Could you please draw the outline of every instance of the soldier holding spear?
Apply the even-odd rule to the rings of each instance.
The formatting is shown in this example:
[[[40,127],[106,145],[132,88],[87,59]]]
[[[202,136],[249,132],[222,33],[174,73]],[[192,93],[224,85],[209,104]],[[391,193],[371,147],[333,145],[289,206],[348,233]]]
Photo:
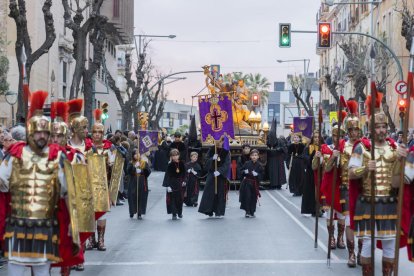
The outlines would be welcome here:
[[[373,259],[375,251],[375,241],[380,240],[382,244],[383,255],[382,264],[383,275],[391,275],[394,267],[395,247],[395,241],[397,229],[397,201],[394,190],[400,187],[400,174],[402,167],[401,160],[407,156],[407,149],[397,146],[393,139],[386,138],[388,124],[386,115],[379,109],[382,95],[376,91],[375,83],[371,82],[371,94],[367,98],[366,105],[367,113],[370,119],[371,136],[372,140],[362,139],[355,144],[349,163],[349,179],[354,180],[360,180],[350,182],[351,186],[356,184],[356,187],[350,187],[350,190],[359,190],[359,193],[350,193],[350,203],[355,202],[355,208],[351,207],[351,223],[354,227],[356,236],[363,239],[363,245],[361,255],[361,259],[363,275],[373,275],[374,271]]]

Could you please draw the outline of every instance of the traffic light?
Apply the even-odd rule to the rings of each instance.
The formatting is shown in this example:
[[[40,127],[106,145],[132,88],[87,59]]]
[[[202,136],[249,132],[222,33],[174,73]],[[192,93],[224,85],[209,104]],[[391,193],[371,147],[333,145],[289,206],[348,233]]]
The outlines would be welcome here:
[[[319,22],[318,25],[318,39],[317,44],[318,42],[318,48],[331,48],[332,36],[331,27],[331,23],[327,22]]]
[[[252,96],[252,106],[254,107],[258,107],[260,104],[260,99],[258,94],[257,93],[253,93]]]
[[[398,105],[400,113],[401,114],[399,114],[401,118],[403,118],[405,114],[407,105],[407,103],[405,99],[399,99],[398,101]]]
[[[108,110],[109,112],[109,107],[108,103],[103,103],[101,107],[102,111],[101,120],[102,118],[102,123],[105,124],[105,122],[109,117]]]
[[[284,48],[292,47],[291,46],[291,24],[289,23],[280,23],[279,26],[279,47]]]

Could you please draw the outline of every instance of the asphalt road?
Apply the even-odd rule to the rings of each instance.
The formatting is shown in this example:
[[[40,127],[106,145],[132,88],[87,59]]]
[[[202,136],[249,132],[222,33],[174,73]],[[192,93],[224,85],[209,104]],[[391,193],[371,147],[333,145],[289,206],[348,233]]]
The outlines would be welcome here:
[[[86,267],[84,272],[72,272],[72,275],[94,276],[149,275],[197,275],[202,276],[221,275],[319,275],[361,275],[361,268],[348,268],[346,264],[347,258],[347,250],[333,250],[331,265],[328,268],[326,259],[327,251],[325,244],[328,238],[324,220],[320,219],[319,238],[319,247],[315,249],[313,240],[314,218],[301,216],[300,211],[301,198],[293,197],[284,189],[280,191],[261,191],[260,205],[257,209],[256,218],[244,218],[244,212],[239,208],[237,191],[230,191],[225,217],[221,219],[209,218],[197,212],[197,208],[184,207],[183,219],[174,221],[166,214],[165,201],[165,191],[161,186],[163,173],[154,172],[149,179],[150,191],[147,213],[143,220],[130,219],[126,205],[113,208],[108,216],[108,222],[106,238],[107,252],[90,251],[86,253]],[[405,250],[401,252],[400,275],[414,275],[414,264],[408,262]],[[379,250],[376,259],[376,274],[381,275],[381,256]],[[52,275],[59,275],[58,270],[54,269]],[[0,275],[6,275],[6,269],[2,269]]]

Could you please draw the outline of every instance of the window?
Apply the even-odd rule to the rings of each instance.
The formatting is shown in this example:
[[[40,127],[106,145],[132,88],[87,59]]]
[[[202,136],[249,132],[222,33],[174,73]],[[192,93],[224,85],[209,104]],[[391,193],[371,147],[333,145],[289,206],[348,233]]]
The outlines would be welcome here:
[[[113,16],[114,18],[118,18],[119,16],[119,7],[120,5],[119,0],[113,0]]]
[[[62,96],[65,100],[66,99],[67,85],[67,64],[64,60],[62,63]]]

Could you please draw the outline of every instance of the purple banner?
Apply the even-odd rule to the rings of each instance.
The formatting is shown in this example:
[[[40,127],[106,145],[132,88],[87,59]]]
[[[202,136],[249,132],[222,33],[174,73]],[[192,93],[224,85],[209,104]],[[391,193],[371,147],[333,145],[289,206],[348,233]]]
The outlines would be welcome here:
[[[294,133],[301,133],[301,135],[310,139],[312,135],[313,129],[313,117],[294,117],[293,120],[294,129]]]
[[[199,104],[200,120],[202,140],[203,142],[209,139],[219,140],[224,134],[234,139],[233,115],[232,114],[232,100],[226,95],[212,95],[207,97],[199,97]]]
[[[149,131],[141,130],[138,132],[139,138],[139,152],[140,154],[144,154],[148,152],[157,150],[158,148],[158,131]]]

